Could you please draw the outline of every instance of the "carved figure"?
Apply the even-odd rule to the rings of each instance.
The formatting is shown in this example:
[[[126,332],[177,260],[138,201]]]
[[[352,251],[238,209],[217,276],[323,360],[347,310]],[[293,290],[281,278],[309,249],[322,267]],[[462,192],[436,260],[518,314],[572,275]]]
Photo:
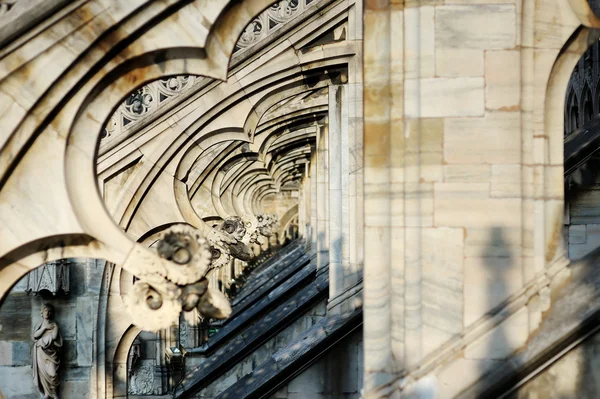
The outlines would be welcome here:
[[[62,346],[62,338],[57,324],[54,320],[54,307],[50,304],[43,304],[41,311],[42,320],[36,326],[33,335],[34,344],[32,354],[33,380],[42,398],[47,399],[51,398],[58,399],[60,353]]]

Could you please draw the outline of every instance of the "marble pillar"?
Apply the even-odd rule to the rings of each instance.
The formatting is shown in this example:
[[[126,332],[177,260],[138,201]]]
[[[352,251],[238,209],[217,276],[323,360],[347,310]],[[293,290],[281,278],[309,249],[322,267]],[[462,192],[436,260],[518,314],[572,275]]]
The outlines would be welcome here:
[[[312,256],[316,255],[317,251],[318,234],[317,233],[317,216],[318,212],[317,203],[317,159],[316,148],[312,146],[311,151],[310,176],[311,176],[310,183],[310,214],[311,238],[311,245],[310,252]]]
[[[329,211],[329,245],[330,301],[334,299],[344,291],[344,268],[348,265],[347,238],[347,217],[348,209],[347,202],[347,155],[343,155],[347,150],[347,138],[342,138],[347,132],[347,124],[343,120],[345,115],[343,110],[346,106],[345,90],[343,85],[331,85],[329,89]],[[345,181],[346,187],[343,189]]]
[[[327,265],[329,261],[329,201],[328,196],[329,192],[328,147],[328,130],[327,125],[319,125],[317,128],[317,166],[316,170],[317,190],[317,230],[316,234],[317,238],[317,268],[321,268]]]

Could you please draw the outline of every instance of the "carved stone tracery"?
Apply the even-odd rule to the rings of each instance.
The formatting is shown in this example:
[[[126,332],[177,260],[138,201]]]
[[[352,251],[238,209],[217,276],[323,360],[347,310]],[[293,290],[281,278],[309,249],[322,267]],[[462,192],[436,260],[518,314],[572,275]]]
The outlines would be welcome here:
[[[117,136],[130,130],[139,121],[143,120],[172,99],[198,85],[203,79],[189,75],[178,75],[157,80],[140,88],[130,95],[117,109],[108,121],[102,133],[102,139]],[[265,10],[250,23],[244,30],[234,48],[234,54],[254,46],[281,28],[303,12],[315,0],[281,0]],[[3,4],[7,4],[7,11],[16,0],[0,1],[0,16],[2,12]]]
[[[27,276],[27,286],[26,291],[31,293],[38,294],[45,291],[55,296],[60,293],[68,294],[70,290],[69,283],[69,262],[66,260],[59,260],[46,263],[43,265],[31,271]]]

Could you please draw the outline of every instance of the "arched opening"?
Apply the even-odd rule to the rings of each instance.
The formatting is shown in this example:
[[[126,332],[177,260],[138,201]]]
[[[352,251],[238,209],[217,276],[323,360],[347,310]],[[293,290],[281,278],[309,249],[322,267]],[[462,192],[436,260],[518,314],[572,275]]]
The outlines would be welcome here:
[[[326,317],[328,247],[335,239],[329,237],[329,180],[335,175],[335,185],[348,180],[357,191],[362,178],[353,162],[360,163],[360,153],[354,153],[360,131],[349,131],[349,120],[361,118],[362,109],[351,108],[348,100],[362,73],[355,61],[361,45],[360,37],[349,40],[349,12],[355,12],[353,4],[335,3],[335,7],[321,9],[317,0],[283,0],[266,9],[248,25],[234,47],[229,73],[224,80],[186,74],[164,76],[136,88],[104,119],[96,166],[98,187],[104,204],[115,224],[145,247],[158,251],[166,229],[183,224],[195,228],[208,242],[212,262],[202,278],[210,288],[221,293],[234,309],[231,318],[224,320],[204,316],[198,311],[185,311],[171,325],[132,337],[126,320],[112,319],[118,324],[107,341],[120,343],[106,359],[112,363],[113,393],[140,396],[172,394],[181,398],[201,393],[211,398],[243,382],[231,374],[246,355],[250,360],[242,366],[247,376],[263,363],[264,342],[276,342],[280,348],[294,343],[298,331],[307,331]],[[343,206],[342,200],[351,196],[347,185],[336,191],[340,225],[335,237],[339,244],[351,218],[360,211],[356,202],[352,210]],[[111,285],[119,284],[122,298],[142,281],[120,269],[121,279],[113,278]],[[360,259],[353,259],[355,269],[335,295],[356,284]],[[344,280],[341,252],[336,272]],[[327,167],[331,159],[337,160],[333,176]],[[240,336],[245,340],[242,348],[235,345]],[[112,306],[118,306],[120,298],[115,297]],[[334,156],[327,150],[333,142]],[[309,262],[313,253],[318,261]],[[318,266],[326,272],[315,273]],[[354,174],[343,176],[350,169]]]
[[[40,103],[50,113],[22,126],[35,125],[40,137],[52,136],[53,171],[65,187],[48,191],[49,203],[69,204],[61,215],[68,221],[57,229],[92,237],[81,246],[109,254],[96,294],[102,299],[83,317],[95,316],[99,325],[86,338],[99,348],[90,362],[98,366],[86,375],[61,380],[61,397],[120,396],[132,395],[193,395],[216,379],[226,379],[225,369],[249,356],[255,356],[243,369],[247,375],[263,363],[264,343],[277,342],[277,348],[297,345],[298,335],[326,329],[327,334],[311,347],[310,362],[316,362],[321,351],[360,326],[360,310],[354,306],[361,262],[357,251],[337,252],[335,268],[339,308],[346,298],[352,306],[351,321],[324,323],[328,316],[337,317],[341,312],[327,314],[329,243],[343,241],[351,221],[360,230],[357,218],[361,203],[352,196],[361,190],[361,111],[350,99],[361,97],[361,29],[356,23],[363,9],[354,2],[315,0],[283,0],[270,6],[263,1],[235,2],[224,9],[202,9],[198,2],[154,3],[139,9],[140,16],[123,5],[123,23],[116,17],[105,34],[63,72]],[[71,242],[57,238],[51,242],[42,238],[7,262],[16,262],[32,254],[51,260],[57,252],[70,254]],[[212,370],[213,375],[198,383],[195,367],[224,359],[226,363]],[[143,380],[151,374],[135,360],[153,360],[153,377],[169,382],[148,388]],[[19,132],[14,141],[33,142],[46,151],[49,143]],[[194,383],[180,386],[176,372],[193,375]],[[298,372],[308,366],[305,354],[295,360]],[[67,334],[84,334],[86,330],[65,324]],[[328,186],[330,180],[337,186],[335,202],[330,200]],[[75,344],[75,359],[87,355],[77,339]],[[327,210],[332,207],[340,224],[329,223]],[[272,382],[282,385],[289,376],[272,375]],[[157,332],[135,335],[133,325]],[[188,365],[175,364],[189,348]],[[27,237],[17,237],[8,249],[18,248]],[[49,123],[62,134],[42,134]],[[150,356],[135,345],[154,347]],[[92,23],[89,34],[105,31]],[[89,385],[74,383],[80,377],[89,379]],[[74,309],[88,305],[78,297]],[[349,208],[342,205],[347,198],[355,201]],[[330,238],[330,224],[338,228]],[[331,174],[326,165],[335,160]],[[341,264],[351,258],[352,268]],[[233,353],[235,358],[225,358],[222,353]],[[243,338],[243,347],[232,345]],[[220,322],[232,313],[237,317]]]
[[[571,91],[568,95],[566,103],[567,105],[565,108],[565,136],[573,132],[578,129],[579,125],[579,108],[577,98],[574,90],[572,88]]]
[[[592,99],[592,94],[590,88],[586,85],[583,91],[582,98],[582,126],[590,121],[594,115],[594,107]]]
[[[0,389],[7,398],[18,397],[37,397],[45,393],[55,393],[62,397],[75,397],[79,394],[83,395],[91,389],[90,378],[97,350],[95,337],[96,333],[101,287],[106,264],[104,260],[85,258],[68,258],[46,263],[30,271],[14,285],[0,307],[0,350],[2,357],[0,364]],[[52,378],[56,365],[58,365],[58,379]]]
[[[566,243],[568,250],[568,255],[571,260],[580,259],[600,245],[599,231],[600,221],[599,207],[600,199],[600,158],[598,150],[600,145],[600,119],[595,111],[598,105],[593,103],[594,95],[589,87],[599,87],[600,83],[598,72],[598,43],[596,40],[585,52],[574,69],[569,81],[565,106],[565,129],[567,134],[565,138],[565,215],[564,219]],[[579,99],[580,109],[576,108]]]

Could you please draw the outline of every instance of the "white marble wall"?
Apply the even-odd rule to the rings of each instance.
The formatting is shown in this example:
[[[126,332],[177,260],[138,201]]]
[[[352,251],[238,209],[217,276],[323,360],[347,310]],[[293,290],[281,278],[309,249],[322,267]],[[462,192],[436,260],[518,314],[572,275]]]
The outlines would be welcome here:
[[[559,52],[580,23],[590,24],[585,2],[551,1],[506,1],[496,4],[469,0],[461,2],[406,2],[402,8],[390,3],[366,3],[364,60],[365,100],[365,391],[368,398],[393,397],[407,381],[429,375],[422,386],[438,385],[437,397],[452,397],[487,370],[483,365],[519,350],[537,327],[543,310],[549,305],[550,280],[564,278],[567,263],[562,245],[562,112],[567,80],[575,60],[582,54],[582,39],[569,45],[574,54],[563,55],[555,65]],[[406,381],[398,370],[407,370],[410,376]]]

